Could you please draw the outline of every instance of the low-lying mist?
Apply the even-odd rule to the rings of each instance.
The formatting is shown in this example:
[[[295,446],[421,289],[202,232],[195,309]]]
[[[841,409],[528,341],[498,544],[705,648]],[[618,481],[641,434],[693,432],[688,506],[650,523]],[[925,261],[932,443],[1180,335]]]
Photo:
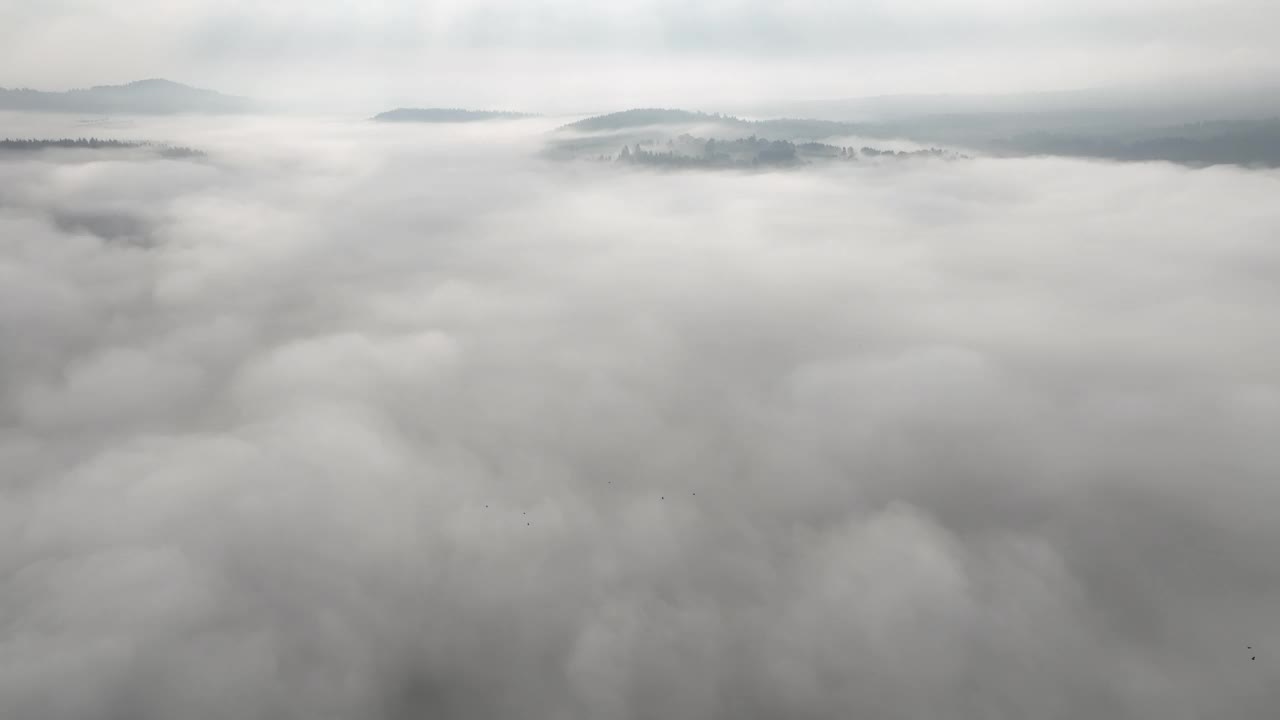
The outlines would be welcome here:
[[[844,163],[773,172],[679,173],[539,159],[549,120],[399,127],[347,121],[153,119],[82,129],[73,118],[7,118],[13,137],[104,137],[172,143],[208,153],[195,160],[56,150],[0,158],[0,717],[30,720],[552,718],[593,720],[659,718],[1268,718],[1280,702],[1280,526],[1274,519],[1280,496],[1280,337],[1272,310],[1280,300],[1280,172],[1048,159]]]

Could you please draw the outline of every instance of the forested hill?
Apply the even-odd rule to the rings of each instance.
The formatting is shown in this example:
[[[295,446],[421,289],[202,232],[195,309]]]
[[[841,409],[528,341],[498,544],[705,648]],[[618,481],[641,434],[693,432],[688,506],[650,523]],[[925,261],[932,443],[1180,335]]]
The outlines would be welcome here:
[[[786,118],[763,120],[748,120],[732,116],[676,109],[638,108],[591,117],[560,127],[561,131],[589,133],[628,130],[653,127],[668,127],[702,125],[714,125],[724,130],[737,130],[776,140],[820,139],[842,135],[856,134],[861,128],[856,124],[821,120]]]

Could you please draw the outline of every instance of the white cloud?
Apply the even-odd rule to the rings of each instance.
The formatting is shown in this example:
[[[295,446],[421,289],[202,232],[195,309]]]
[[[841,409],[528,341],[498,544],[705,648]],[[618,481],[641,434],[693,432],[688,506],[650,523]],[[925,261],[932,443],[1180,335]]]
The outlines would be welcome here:
[[[210,162],[0,162],[0,598],[10,623],[0,641],[0,715],[29,718],[174,717],[754,717],[1262,717],[1275,703],[1273,602],[1280,585],[1274,508],[1279,344],[1263,309],[1276,303],[1276,172],[1093,163],[1052,159],[857,165],[778,173],[645,174],[604,166],[551,166],[532,159],[543,123],[452,129],[249,120],[215,126],[171,118],[114,131],[208,148]],[[55,213],[105,207],[147,219],[150,246],[115,242],[57,225]]]

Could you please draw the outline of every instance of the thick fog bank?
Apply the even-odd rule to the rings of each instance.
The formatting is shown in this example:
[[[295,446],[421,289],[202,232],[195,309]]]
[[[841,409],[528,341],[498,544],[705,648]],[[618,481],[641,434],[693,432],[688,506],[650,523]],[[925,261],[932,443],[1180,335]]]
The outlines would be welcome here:
[[[94,130],[99,136],[181,143],[209,153],[198,161],[39,153],[0,161],[0,718],[35,720],[534,718],[1267,718],[1280,706],[1280,523],[1280,339],[1274,311],[1280,301],[1280,173],[1044,159],[837,165],[776,173],[664,173],[536,160],[544,126],[532,121],[449,127],[176,118]],[[90,135],[45,124],[42,137]]]

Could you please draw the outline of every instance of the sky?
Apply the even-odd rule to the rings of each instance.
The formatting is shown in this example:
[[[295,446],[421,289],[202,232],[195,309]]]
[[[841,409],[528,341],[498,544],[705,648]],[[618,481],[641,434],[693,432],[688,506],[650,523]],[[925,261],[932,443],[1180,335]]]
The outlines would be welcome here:
[[[714,103],[815,99],[902,93],[1020,92],[1134,83],[1259,81],[1280,73],[1280,52],[1270,31],[1280,23],[1280,9],[1270,0],[871,0],[864,1],[674,0],[359,0],[136,0],[0,0],[0,85],[60,89],[162,77],[239,94],[361,109],[397,105],[458,105],[556,112],[591,111],[623,105]]]
[[[1280,304],[1277,171],[1039,158],[844,162],[790,171],[662,173],[537,158],[552,120],[421,126],[261,117],[173,118],[98,123],[94,135],[171,141],[207,150],[206,160],[159,160],[144,151],[71,151],[3,157],[0,176],[0,716],[36,720],[312,720],[509,717],[615,720],[654,718],[1110,718],[1116,720],[1270,719],[1280,701],[1280,572],[1279,336],[1266,309]],[[76,116],[0,115],[8,134],[83,135]]]

